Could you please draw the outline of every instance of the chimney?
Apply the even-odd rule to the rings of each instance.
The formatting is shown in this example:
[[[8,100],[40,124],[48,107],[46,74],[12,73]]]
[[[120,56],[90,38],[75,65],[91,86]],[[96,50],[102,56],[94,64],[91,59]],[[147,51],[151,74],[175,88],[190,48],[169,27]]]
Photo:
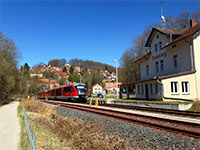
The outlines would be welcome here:
[[[196,19],[191,19],[190,22],[190,27],[192,27],[196,25],[197,23]]]

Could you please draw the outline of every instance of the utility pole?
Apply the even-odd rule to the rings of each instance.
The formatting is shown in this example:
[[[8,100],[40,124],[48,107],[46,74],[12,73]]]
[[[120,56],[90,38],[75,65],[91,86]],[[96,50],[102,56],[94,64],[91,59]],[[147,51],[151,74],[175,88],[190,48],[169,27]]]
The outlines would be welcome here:
[[[117,64],[117,60],[114,60],[112,61],[116,63],[116,88],[117,98],[118,100],[118,71]]]

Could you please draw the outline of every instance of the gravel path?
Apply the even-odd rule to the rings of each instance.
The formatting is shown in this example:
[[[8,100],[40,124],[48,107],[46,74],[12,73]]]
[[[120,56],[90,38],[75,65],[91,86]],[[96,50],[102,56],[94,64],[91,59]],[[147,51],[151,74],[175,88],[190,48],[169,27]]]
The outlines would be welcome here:
[[[150,150],[154,149],[159,150],[186,150],[184,149],[191,150],[199,150],[200,148],[200,142],[195,142],[193,138],[191,137],[178,137],[177,138],[178,134],[172,133],[164,133],[167,131],[155,131],[155,128],[147,127],[145,129],[145,127],[141,125],[137,125],[136,123],[130,123],[108,117],[106,117],[85,112],[81,111],[78,111],[71,109],[58,106],[57,108],[57,112],[63,116],[80,118],[88,122],[103,122],[103,126],[105,130],[109,133],[115,133],[119,135],[122,139],[124,139],[128,140],[131,144],[135,146],[139,149],[146,150]]]
[[[17,101],[15,101],[11,103],[0,107],[0,150],[16,150],[18,149],[18,145],[20,137],[20,127],[19,120],[17,116],[17,108],[19,104],[19,102]]]

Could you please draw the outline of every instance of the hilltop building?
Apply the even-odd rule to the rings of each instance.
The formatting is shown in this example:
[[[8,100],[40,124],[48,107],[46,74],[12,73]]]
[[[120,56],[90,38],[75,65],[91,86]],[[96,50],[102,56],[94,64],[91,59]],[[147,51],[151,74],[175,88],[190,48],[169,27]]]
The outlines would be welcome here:
[[[103,87],[101,85],[97,84],[96,83],[93,87],[92,85],[91,92],[93,94],[102,94],[103,90]]]
[[[115,82],[109,82],[105,83],[105,90],[109,93],[116,93],[118,91],[119,93],[119,88],[116,88],[116,85],[118,85],[118,87],[122,85],[121,81],[120,83],[119,81],[118,84]]]
[[[153,99],[164,100],[168,99],[191,100],[200,100],[200,23],[197,23],[196,20],[190,20],[190,28],[186,29],[177,29],[157,28],[153,28],[149,36],[145,46],[149,48],[149,52],[143,56],[136,60],[136,62],[139,66],[140,80],[135,83],[136,87],[136,98],[141,99]]]

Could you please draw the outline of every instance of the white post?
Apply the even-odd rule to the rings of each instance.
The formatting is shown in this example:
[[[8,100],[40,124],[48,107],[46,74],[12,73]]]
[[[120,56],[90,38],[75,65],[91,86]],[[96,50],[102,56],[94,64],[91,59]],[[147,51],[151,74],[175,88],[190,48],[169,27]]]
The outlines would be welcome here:
[[[117,98],[118,100],[118,73],[117,64],[117,60],[114,60],[112,61],[116,63],[116,88]]]
[[[80,76],[80,84],[81,82],[81,73],[79,71],[78,75]]]

